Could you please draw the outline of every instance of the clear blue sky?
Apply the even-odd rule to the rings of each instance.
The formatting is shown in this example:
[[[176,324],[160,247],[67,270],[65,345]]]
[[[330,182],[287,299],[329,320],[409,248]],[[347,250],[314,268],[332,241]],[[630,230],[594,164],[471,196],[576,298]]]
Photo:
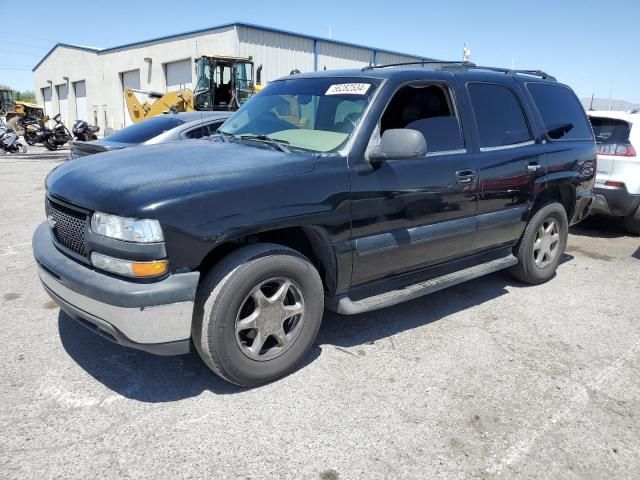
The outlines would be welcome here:
[[[611,83],[614,98],[640,103],[640,0],[579,1],[575,0],[524,0],[469,2],[454,0],[445,2],[388,0],[363,2],[326,0],[319,2],[284,1],[252,2],[195,1],[129,0],[58,2],[33,1],[19,7],[14,0],[0,0],[0,10],[5,21],[0,24],[0,83],[19,89],[34,89],[31,69],[56,41],[104,48],[234,21],[243,21],[320,36],[329,36],[329,26],[335,39],[442,59],[460,59],[465,41],[472,51],[471,60],[479,64],[510,67],[543,69],[573,87],[580,97],[608,97]]]

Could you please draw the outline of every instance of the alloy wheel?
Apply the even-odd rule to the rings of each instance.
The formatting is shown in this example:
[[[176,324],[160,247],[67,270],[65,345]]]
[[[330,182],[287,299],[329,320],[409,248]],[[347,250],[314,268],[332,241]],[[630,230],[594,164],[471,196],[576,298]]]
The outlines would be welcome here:
[[[235,325],[235,336],[239,347],[246,356],[254,360],[263,361],[274,359],[286,352],[293,344],[302,330],[305,309],[304,298],[300,287],[291,279],[283,277],[274,277],[260,283],[252,289],[242,302],[237,315]]]
[[[560,230],[558,222],[553,218],[547,218],[541,224],[537,232],[533,247],[534,264],[539,268],[545,268],[555,260],[559,250]]]

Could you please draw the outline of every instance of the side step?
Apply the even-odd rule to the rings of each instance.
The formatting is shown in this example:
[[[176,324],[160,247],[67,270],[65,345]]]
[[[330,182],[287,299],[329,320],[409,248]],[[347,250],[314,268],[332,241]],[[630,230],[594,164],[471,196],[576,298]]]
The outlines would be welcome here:
[[[386,292],[356,301],[352,300],[345,294],[328,300],[327,308],[342,314],[357,314],[387,307],[426,295],[443,289],[512,266],[518,263],[517,258],[512,255],[508,256],[477,265],[396,290]]]

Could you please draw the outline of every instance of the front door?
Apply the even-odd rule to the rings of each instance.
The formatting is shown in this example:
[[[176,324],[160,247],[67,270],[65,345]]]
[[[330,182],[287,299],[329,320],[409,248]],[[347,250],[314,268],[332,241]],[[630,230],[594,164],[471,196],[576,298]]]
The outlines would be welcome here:
[[[472,156],[468,155],[458,113],[450,87],[446,84],[414,83],[399,88],[384,112],[370,142],[374,143],[385,130],[393,128],[409,128],[420,131],[426,138],[428,154],[423,158],[407,160],[389,159],[372,165],[364,158],[350,159],[354,248],[352,286],[459,257],[470,251],[476,227],[476,209],[477,171]]]

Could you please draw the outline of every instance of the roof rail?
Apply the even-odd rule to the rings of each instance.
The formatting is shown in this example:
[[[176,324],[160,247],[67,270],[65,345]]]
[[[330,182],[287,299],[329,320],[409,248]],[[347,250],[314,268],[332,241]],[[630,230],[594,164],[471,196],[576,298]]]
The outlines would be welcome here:
[[[531,70],[513,69],[496,67],[480,66],[468,61],[444,61],[431,60],[427,61],[422,61],[398,63],[379,65],[370,65],[361,69],[365,71],[374,69],[392,67],[410,65],[421,65],[440,66],[441,69],[451,69],[462,68],[486,70],[508,74],[521,74],[533,76],[537,76],[541,78],[556,81],[556,78],[540,70]]]
[[[476,67],[472,62],[462,61],[451,61],[429,60],[423,60],[425,61],[404,62],[388,64],[380,65],[369,65],[362,68],[361,71],[365,71],[374,69],[378,69],[392,67],[410,65],[439,65],[437,64],[446,65],[459,65],[465,67]]]

